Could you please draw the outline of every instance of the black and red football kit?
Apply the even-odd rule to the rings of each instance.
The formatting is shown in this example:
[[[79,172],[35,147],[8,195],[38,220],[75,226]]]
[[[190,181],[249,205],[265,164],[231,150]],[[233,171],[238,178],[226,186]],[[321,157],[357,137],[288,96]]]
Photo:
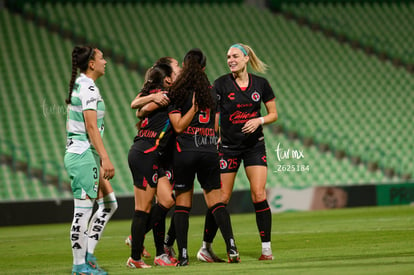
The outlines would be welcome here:
[[[202,188],[206,190],[217,189],[221,188],[220,179],[219,158],[217,149],[218,137],[215,128],[215,119],[216,107],[212,110],[199,110],[194,116],[188,127],[181,133],[176,135],[176,143],[174,155],[174,175],[175,173],[174,186],[174,190],[188,190],[193,188],[194,179],[196,174]],[[182,106],[175,106],[173,102],[169,109],[170,113],[179,113],[183,116],[192,108],[192,93]],[[216,101],[216,95],[213,90],[210,90],[215,103]]]
[[[248,120],[261,117],[261,102],[265,103],[274,100],[275,96],[273,91],[268,82],[265,78],[249,73],[249,83],[247,87],[239,87],[232,74],[227,74],[219,78],[214,82],[213,89],[217,94],[218,98],[218,112],[220,112],[220,135],[221,139],[220,148],[220,167],[222,173],[237,171],[242,161],[244,161],[244,166],[260,165],[267,166],[266,159],[266,152],[263,131],[261,124],[253,133],[248,134],[242,133],[242,128]]]
[[[159,178],[165,176],[171,179],[172,175],[172,151],[168,149],[171,148],[171,142],[173,139],[173,132],[168,115],[168,107],[163,107],[157,109],[142,119],[140,129],[137,135],[134,139],[134,142],[130,149],[128,157],[129,166],[134,180],[134,184],[138,187],[144,187],[148,184],[152,187],[156,187]],[[155,93],[161,90],[153,90],[149,93]]]

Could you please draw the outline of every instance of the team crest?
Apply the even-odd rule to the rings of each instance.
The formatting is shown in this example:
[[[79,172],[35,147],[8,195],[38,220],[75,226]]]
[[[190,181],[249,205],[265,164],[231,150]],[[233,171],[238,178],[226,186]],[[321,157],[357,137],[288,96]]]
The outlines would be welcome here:
[[[170,180],[172,179],[172,175],[171,171],[167,170],[166,169],[165,173],[169,181]]]
[[[252,95],[251,97],[253,101],[258,102],[260,99],[260,95],[256,90]]]
[[[223,159],[221,159],[220,162],[220,169],[226,169],[228,165],[227,161]]]
[[[156,173],[154,173],[152,177],[152,179],[153,183],[157,183],[158,179],[158,174]]]

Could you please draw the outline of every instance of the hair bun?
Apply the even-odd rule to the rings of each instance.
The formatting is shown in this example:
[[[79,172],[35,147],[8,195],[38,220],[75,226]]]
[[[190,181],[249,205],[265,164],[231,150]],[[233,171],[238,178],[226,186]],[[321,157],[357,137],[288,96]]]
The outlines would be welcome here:
[[[202,68],[206,67],[206,57],[203,53],[199,48],[194,48],[190,50],[189,50],[186,54],[184,58],[184,62],[190,58],[192,56],[198,57],[197,58],[197,60],[199,64],[200,64]]]

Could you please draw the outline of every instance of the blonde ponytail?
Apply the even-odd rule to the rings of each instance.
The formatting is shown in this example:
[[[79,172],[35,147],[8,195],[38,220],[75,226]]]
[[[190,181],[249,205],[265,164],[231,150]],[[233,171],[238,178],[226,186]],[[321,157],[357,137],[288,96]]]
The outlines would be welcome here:
[[[259,59],[253,50],[249,45],[241,44],[243,43],[237,43],[244,48],[247,53],[247,54],[249,57],[249,61],[251,65],[253,70],[260,73],[264,73],[267,71],[268,67],[269,66]]]

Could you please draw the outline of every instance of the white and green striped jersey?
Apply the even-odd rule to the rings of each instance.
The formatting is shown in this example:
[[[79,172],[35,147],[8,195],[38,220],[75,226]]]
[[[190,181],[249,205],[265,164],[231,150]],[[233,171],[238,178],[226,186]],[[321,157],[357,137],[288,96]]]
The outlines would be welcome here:
[[[83,111],[88,110],[97,110],[97,125],[102,137],[104,130],[104,121],[105,105],[98,88],[92,79],[83,74],[79,74],[81,75],[76,79],[71,99],[71,103],[68,107],[67,118],[67,142],[66,151],[70,153],[82,154],[86,150],[91,147],[95,151],[90,141],[85,126],[85,122],[83,114]]]

